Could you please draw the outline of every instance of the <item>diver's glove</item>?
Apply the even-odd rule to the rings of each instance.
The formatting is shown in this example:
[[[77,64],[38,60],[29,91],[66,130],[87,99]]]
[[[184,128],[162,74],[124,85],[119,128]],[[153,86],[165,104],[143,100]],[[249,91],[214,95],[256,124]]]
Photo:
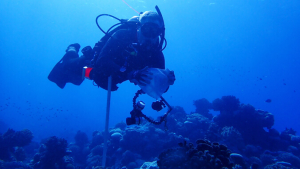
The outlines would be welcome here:
[[[144,86],[148,84],[149,84],[152,79],[151,75],[152,76],[153,74],[152,73],[148,71],[148,67],[146,67],[141,70],[139,70],[133,71],[128,74],[128,78],[132,83],[137,84]]]
[[[80,48],[80,45],[78,43],[74,43],[74,44],[69,45],[66,50],[66,52],[74,52],[78,53]]]

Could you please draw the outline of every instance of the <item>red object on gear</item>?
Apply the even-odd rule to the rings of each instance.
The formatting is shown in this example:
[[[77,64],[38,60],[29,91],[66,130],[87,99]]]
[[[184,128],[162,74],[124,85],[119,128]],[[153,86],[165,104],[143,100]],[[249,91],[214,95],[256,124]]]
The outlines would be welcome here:
[[[89,79],[90,79],[90,73],[93,68],[89,67],[87,67],[85,71],[85,77]]]

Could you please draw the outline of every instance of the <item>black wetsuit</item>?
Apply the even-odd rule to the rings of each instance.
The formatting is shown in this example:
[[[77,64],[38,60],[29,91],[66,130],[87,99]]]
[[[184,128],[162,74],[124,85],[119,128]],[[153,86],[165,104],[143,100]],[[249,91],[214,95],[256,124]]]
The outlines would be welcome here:
[[[165,62],[163,53],[157,48],[150,50],[144,50],[136,44],[137,42],[137,33],[136,29],[130,29],[126,30],[122,28],[112,35],[103,47],[95,64],[93,71],[91,72],[91,76],[98,86],[107,90],[108,78],[112,74],[112,86],[111,90],[114,91],[119,88],[115,84],[121,83],[128,80],[128,74],[132,71],[137,70],[141,70],[147,66],[150,68],[158,68],[165,69]]]

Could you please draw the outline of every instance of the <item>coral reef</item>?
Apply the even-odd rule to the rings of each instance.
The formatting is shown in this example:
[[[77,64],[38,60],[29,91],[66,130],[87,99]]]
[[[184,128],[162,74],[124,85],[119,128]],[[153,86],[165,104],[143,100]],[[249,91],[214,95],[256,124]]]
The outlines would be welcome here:
[[[127,127],[126,123],[122,122],[118,123],[115,125],[115,128],[118,128],[122,130],[125,130],[126,126]]]
[[[244,157],[240,154],[235,153],[231,153],[230,156],[230,158],[233,163],[238,165],[244,168],[246,167],[245,161]]]
[[[78,131],[77,132],[77,133],[74,138],[75,140],[75,144],[78,146],[82,148],[83,146],[84,148],[84,145],[88,143],[88,137],[86,133],[80,131],[80,130]]]
[[[280,155],[276,158],[280,161],[282,161],[290,163],[291,165],[296,167],[299,168],[300,168],[300,159],[296,156],[290,153],[284,153],[286,152],[279,154]]]
[[[0,135],[5,132],[8,128],[8,125],[4,122],[1,120],[0,121]]]
[[[245,146],[243,152],[245,155],[245,156],[250,157],[256,156],[256,157],[260,155],[262,152],[262,151],[261,147],[258,146],[250,145],[249,144]]]
[[[8,129],[2,136],[3,140],[3,144],[4,144],[9,147],[22,147],[28,145],[31,141],[33,137],[31,130],[25,129],[24,130],[15,132],[13,129]]]
[[[25,150],[21,147],[16,147],[15,150],[15,154],[14,152],[16,160],[19,161],[24,161],[26,159],[26,155]]]
[[[89,147],[87,146],[88,142],[88,137],[86,133],[82,132],[79,130],[76,134],[74,138],[75,140],[75,144],[71,144],[67,147],[71,150],[72,153],[69,155],[73,157],[77,164],[77,165],[81,165],[85,164],[86,158],[89,153]]]
[[[36,154],[33,159],[32,164],[34,169],[45,169],[62,168],[66,168],[66,166],[70,163],[72,163],[72,161],[67,160],[66,155],[68,155],[67,148],[67,142],[65,139],[61,139],[54,136],[48,139],[45,143],[40,146],[39,153]]]
[[[245,142],[245,143],[250,144],[256,144],[264,146],[266,146],[270,143],[267,142],[268,138],[268,134],[264,129],[264,127],[269,128],[273,127],[274,121],[274,117],[272,114],[265,111],[259,110],[255,110],[254,106],[248,105],[241,105],[234,113],[232,112],[224,111],[223,114],[221,110],[221,112],[218,116],[214,118],[214,120],[218,126],[223,127],[228,126],[232,126],[238,130],[242,135]],[[258,137],[255,136],[260,136]]]
[[[33,140],[30,144],[24,147],[22,147],[24,150],[26,154],[27,158],[28,159],[32,159],[37,152],[38,154],[38,150],[40,146],[40,144],[38,142],[34,141]]]
[[[230,146],[231,150],[234,150],[236,152],[240,152],[245,146],[243,138],[241,134],[238,130],[231,126],[230,127],[226,126],[222,128],[221,133],[220,133],[222,138],[221,142],[227,145],[228,146]]]
[[[268,168],[300,168],[300,136],[296,135],[296,131],[290,128],[280,132],[273,128],[274,122],[274,116],[269,112],[255,109],[253,106],[249,105],[240,104],[239,99],[233,96],[224,96],[220,99],[216,99],[211,103],[204,98],[194,101],[197,110],[188,115],[183,108],[178,106],[174,107],[168,116],[166,121],[166,125],[155,125],[145,122],[140,125],[127,127],[124,122],[116,124],[114,128],[109,128],[107,147],[106,166],[112,169],[159,168],[224,168],[232,168],[236,169],[249,168],[255,169]],[[72,142],[68,145],[66,140],[54,136],[43,141],[40,144],[36,142],[31,142],[33,136],[29,130],[17,131],[10,129],[0,137],[0,168],[8,169],[15,168],[32,168],[36,169],[49,168],[71,169],[80,168],[90,169],[101,168],[104,148],[104,131],[94,131],[90,142],[87,135],[79,130],[74,137],[75,142]],[[210,109],[221,112],[211,120]],[[31,165],[25,164],[33,157]],[[39,146],[38,154],[37,150]]]
[[[205,138],[213,142],[219,142],[222,138],[222,136],[220,134],[220,128],[217,124],[213,123],[211,123],[207,131],[206,130]]]
[[[200,114],[194,113],[195,114],[191,114],[187,115],[187,119],[184,123],[185,131],[182,135],[184,137],[189,138],[191,142],[195,142],[196,140],[200,138],[204,138],[205,136],[205,134],[209,127],[211,122],[210,121],[209,119],[205,117]]]
[[[237,110],[238,110],[239,106],[240,106],[240,102],[239,99],[238,99],[234,96],[228,95],[230,96],[224,96],[220,99],[215,99],[212,103],[212,109],[216,111],[220,111],[222,113],[224,112],[231,113]]]
[[[94,148],[95,146],[100,145],[104,142],[104,138],[101,132],[97,131],[94,131],[92,137],[93,135],[92,141],[89,146],[90,149]]]
[[[152,161],[154,162],[146,162],[139,168],[142,169],[159,169],[159,167],[157,165],[157,161]]]
[[[216,143],[212,143],[207,140],[196,140],[196,147],[191,143],[187,144],[186,140],[178,145],[181,147],[167,150],[163,152],[159,155],[159,159],[157,162],[158,166],[163,169],[182,168],[199,169],[203,168],[204,169],[208,168],[215,169],[220,169],[224,167],[228,168],[232,168],[233,164],[230,160],[230,150],[228,150],[226,146]]]
[[[101,166],[102,157],[99,155],[95,155],[90,157],[87,159],[87,167],[85,167],[89,169],[97,166]]]
[[[141,159],[141,155],[138,154],[130,151],[128,150],[126,151],[122,154],[122,158],[121,162],[123,166],[124,165],[128,166],[128,168],[137,168],[138,166],[135,161],[137,160],[135,159]]]
[[[180,135],[184,134],[186,131],[185,127],[183,125],[187,118],[187,114],[186,113],[182,107],[176,106],[177,107],[173,107],[172,111],[170,113],[167,117],[167,123],[168,129],[169,131],[178,133]],[[157,126],[160,127],[162,130],[163,128],[163,126]]]
[[[0,168],[3,169],[31,169],[33,168],[29,165],[22,162],[17,161],[5,162],[0,160]]]
[[[282,164],[278,164],[277,163],[269,165],[268,164],[265,168],[264,166],[264,169],[294,169],[291,167],[289,167]]]
[[[188,138],[193,142],[200,138],[204,138],[205,134],[209,127],[211,123],[211,120],[210,120],[204,116],[198,113],[188,114],[186,114],[182,107],[176,106],[178,107],[174,107],[167,118],[167,126],[168,132],[172,132],[177,134],[178,135],[183,137]],[[155,126],[156,128],[160,128],[161,130],[165,130],[165,126],[163,125],[159,125],[161,126]]]
[[[207,99],[204,98],[194,101],[194,104],[196,108],[196,111],[193,113],[198,113],[211,120],[213,117],[213,115],[209,113],[209,109],[213,108],[212,107],[212,105]]]
[[[250,165],[252,169],[256,169],[255,168],[257,169],[261,167],[259,166],[262,166],[262,161],[257,157],[250,157],[247,162],[249,167]]]
[[[292,136],[295,136],[296,135],[296,131],[291,128],[290,129],[286,128],[285,130],[280,133],[280,138],[284,140],[290,141]]]
[[[26,157],[23,147],[31,143],[32,138],[33,140],[33,135],[31,131],[27,129],[25,129],[21,131],[14,131],[13,129],[9,129],[2,135],[0,135],[0,159],[4,160],[5,161],[11,161],[16,160],[21,161],[25,160]]]
[[[123,137],[124,138],[120,140],[120,148],[123,150],[129,150],[136,153],[144,155],[142,157],[146,159],[157,156],[159,151],[166,148],[169,148],[176,145],[179,141],[180,137],[170,132],[166,132],[159,128],[156,128],[151,125],[145,125],[143,126],[138,126],[135,128],[127,128],[124,133]]]
[[[270,154],[265,152],[266,153],[264,153],[260,155],[260,159],[262,162],[263,167],[264,166],[269,165],[274,163],[276,159],[276,157],[274,157],[274,156]]]

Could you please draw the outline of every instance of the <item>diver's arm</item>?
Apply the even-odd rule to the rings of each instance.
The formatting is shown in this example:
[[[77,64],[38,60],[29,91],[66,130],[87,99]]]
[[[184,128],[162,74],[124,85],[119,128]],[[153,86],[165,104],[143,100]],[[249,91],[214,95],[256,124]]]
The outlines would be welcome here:
[[[158,52],[155,56],[156,56],[154,60],[153,59],[151,67],[163,69],[165,69],[165,60],[164,56],[162,52]]]
[[[155,62],[155,66],[158,68],[163,69],[165,69],[165,61],[164,56],[162,52],[159,52],[161,53],[157,53],[159,54],[155,56],[159,57],[157,58],[157,62]],[[175,76],[174,71],[171,71],[167,69],[167,71],[169,71],[167,75],[168,79],[169,85],[173,85],[176,79]],[[167,92],[168,88],[167,90],[164,92]]]

